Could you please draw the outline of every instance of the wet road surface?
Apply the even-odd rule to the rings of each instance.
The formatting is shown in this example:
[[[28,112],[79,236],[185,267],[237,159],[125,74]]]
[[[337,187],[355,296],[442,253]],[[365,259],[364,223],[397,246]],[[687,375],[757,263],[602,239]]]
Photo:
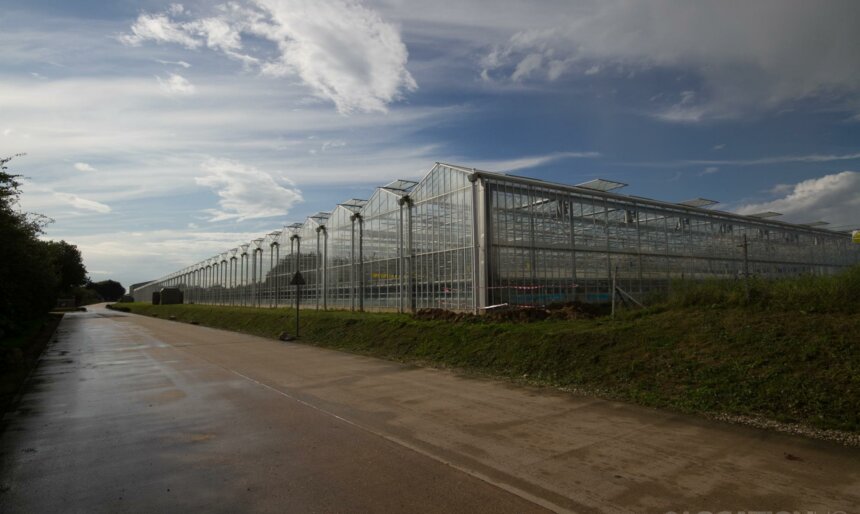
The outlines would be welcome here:
[[[65,317],[16,412],[6,417],[0,447],[0,512],[539,512],[545,509],[562,512],[781,511],[854,512],[860,503],[860,451],[832,444],[557,392],[459,376],[446,371],[416,368],[328,350],[98,309]]]
[[[67,315],[36,373],[18,411],[8,419],[2,443],[0,512],[252,512],[543,512],[534,504],[337,418],[271,390],[115,321],[111,312]]]

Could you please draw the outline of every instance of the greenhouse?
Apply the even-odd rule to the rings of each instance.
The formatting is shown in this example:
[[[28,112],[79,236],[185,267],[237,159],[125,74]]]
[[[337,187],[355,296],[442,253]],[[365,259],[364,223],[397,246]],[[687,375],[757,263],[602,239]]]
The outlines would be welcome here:
[[[668,289],[673,279],[736,278],[750,276],[775,277],[806,274],[833,274],[860,261],[860,245],[852,243],[851,234],[826,230],[826,223],[790,224],[776,220],[778,213],[739,215],[710,208],[718,202],[700,198],[676,204],[617,193],[625,184],[599,179],[576,185],[566,185],[439,163],[419,182],[400,179],[376,189],[368,199],[349,199],[328,212],[321,212],[133,290],[136,301],[150,301],[153,293],[170,286],[183,290],[185,303],[225,304],[264,307],[295,305],[298,293],[302,308],[401,311],[431,308],[478,312],[499,306],[540,306],[567,301],[606,302],[618,292],[635,302]],[[299,272],[303,285],[293,285]]]

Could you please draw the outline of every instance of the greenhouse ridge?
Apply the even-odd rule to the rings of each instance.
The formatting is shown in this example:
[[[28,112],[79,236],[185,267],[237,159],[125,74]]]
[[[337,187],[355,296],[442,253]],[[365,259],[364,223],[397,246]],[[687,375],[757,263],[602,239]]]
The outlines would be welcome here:
[[[132,292],[136,301],[147,301],[164,286],[183,289],[186,302],[262,306],[293,305],[296,292],[288,283],[298,270],[307,284],[302,287],[302,303],[313,308],[408,311],[426,307],[475,312],[496,305],[535,306],[567,301],[603,302],[609,300],[614,284],[635,299],[667,289],[671,279],[730,278],[752,275],[771,277],[806,274],[832,274],[860,261],[860,246],[852,244],[850,235],[820,228],[820,223],[792,224],[772,219],[778,212],[747,216],[705,208],[717,202],[701,198],[677,204],[615,193],[623,184],[602,179],[574,186],[438,163],[421,181],[397,180],[376,189],[370,199],[351,199],[336,206],[334,210],[317,214],[139,287]]]

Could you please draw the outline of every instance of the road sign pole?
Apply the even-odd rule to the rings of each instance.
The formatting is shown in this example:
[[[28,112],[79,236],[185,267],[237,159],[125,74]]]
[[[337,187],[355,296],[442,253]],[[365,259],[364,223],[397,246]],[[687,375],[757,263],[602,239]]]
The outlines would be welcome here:
[[[299,271],[296,271],[291,280],[290,285],[296,285],[296,332],[295,336],[298,337],[300,328],[299,324],[300,314],[300,308],[301,286],[305,284],[305,280]]]

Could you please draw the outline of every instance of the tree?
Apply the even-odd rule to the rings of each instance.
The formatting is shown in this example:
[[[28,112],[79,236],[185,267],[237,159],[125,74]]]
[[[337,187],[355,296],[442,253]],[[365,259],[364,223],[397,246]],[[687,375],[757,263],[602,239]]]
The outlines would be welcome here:
[[[125,287],[118,282],[113,280],[107,280],[89,284],[87,288],[95,290],[105,301],[118,301],[125,293]]]
[[[45,216],[23,212],[18,209],[18,200],[20,196],[20,176],[8,172],[8,163],[20,154],[0,159],[0,247],[3,253],[0,257],[0,337],[19,331],[41,317],[55,305],[58,292],[81,282],[81,273],[86,273],[80,258],[80,254],[74,246],[64,242],[53,243],[40,240],[44,226],[53,221]]]
[[[51,253],[53,255],[54,267],[58,275],[58,285],[61,293],[67,293],[77,287],[84,285],[87,281],[87,276],[86,269],[82,261],[82,257],[80,252],[76,246],[62,240],[58,242],[50,241],[46,242]]]

